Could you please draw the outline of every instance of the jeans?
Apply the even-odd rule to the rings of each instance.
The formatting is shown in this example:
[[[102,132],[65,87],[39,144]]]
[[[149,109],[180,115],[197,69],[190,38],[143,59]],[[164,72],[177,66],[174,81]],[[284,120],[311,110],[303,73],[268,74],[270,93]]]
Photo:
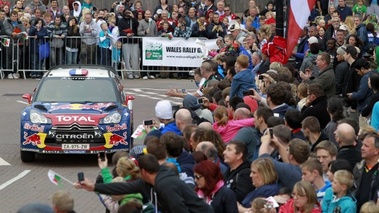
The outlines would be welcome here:
[[[73,64],[77,64],[77,60],[78,54],[77,50],[76,52],[73,52],[66,50],[66,64],[69,65]]]
[[[42,75],[42,71],[41,73],[42,68],[42,64],[44,60],[43,58],[43,60],[39,60],[39,53],[33,52],[32,50],[31,55],[31,66],[32,72],[31,70],[31,75]]]

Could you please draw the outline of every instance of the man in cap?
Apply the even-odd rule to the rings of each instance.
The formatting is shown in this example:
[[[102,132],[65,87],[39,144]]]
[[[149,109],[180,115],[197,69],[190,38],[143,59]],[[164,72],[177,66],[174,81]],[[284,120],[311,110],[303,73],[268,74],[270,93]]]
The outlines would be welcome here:
[[[148,132],[148,136],[152,135],[159,136],[167,132],[172,132],[176,134],[181,135],[181,131],[177,128],[175,121],[173,118],[173,113],[172,104],[167,100],[160,100],[162,101],[158,101],[155,107],[155,114],[159,121],[159,124],[156,120],[151,126],[145,126],[146,131]],[[156,127],[158,129],[153,130],[152,127]],[[161,127],[161,124],[163,124],[163,127]]]

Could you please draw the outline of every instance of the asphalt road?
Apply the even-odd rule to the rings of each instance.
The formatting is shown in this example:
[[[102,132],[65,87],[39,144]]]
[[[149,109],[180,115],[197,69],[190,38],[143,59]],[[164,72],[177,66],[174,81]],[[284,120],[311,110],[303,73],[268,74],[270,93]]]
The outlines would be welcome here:
[[[96,156],[87,155],[37,155],[36,161],[32,163],[22,163],[20,159],[19,149],[20,119],[20,113],[26,104],[22,97],[23,94],[32,92],[38,82],[37,80],[0,80],[0,178],[0,213],[14,213],[24,204],[32,202],[39,202],[51,205],[51,195],[56,191],[61,189],[69,191],[73,196],[75,200],[75,211],[85,213],[89,212],[98,213],[106,212],[95,193],[82,190],[77,190],[64,180],[62,187],[58,187],[50,182],[47,175],[48,170],[51,169],[73,182],[77,181],[77,172],[83,172],[87,178],[94,179],[99,172]],[[155,116],[154,107],[157,101],[167,99],[175,103],[181,103],[181,99],[165,97],[164,92],[171,88],[186,89],[189,91],[195,91],[195,84],[190,80],[160,79],[153,80],[123,80],[123,84],[127,93],[135,96],[134,105],[133,103],[135,127],[144,120]],[[141,141],[136,141],[136,143],[141,143]]]

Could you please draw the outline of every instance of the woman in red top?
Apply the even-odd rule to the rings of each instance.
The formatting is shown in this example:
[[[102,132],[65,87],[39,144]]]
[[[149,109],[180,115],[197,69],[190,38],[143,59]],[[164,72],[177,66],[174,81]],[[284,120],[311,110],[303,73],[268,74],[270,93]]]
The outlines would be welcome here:
[[[317,195],[315,190],[313,186],[309,183],[305,181],[299,181],[294,185],[293,190],[292,197],[289,201],[279,208],[279,213],[321,213],[321,210],[320,205],[317,199]]]

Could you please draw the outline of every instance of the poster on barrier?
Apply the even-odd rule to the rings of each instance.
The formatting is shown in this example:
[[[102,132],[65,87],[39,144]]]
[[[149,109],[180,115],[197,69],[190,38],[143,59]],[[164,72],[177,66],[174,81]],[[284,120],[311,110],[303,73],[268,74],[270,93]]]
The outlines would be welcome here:
[[[143,66],[157,66],[180,67],[199,67],[204,59],[208,57],[208,51],[213,49],[217,49],[216,39],[208,40],[201,40],[197,38],[190,38],[186,40],[182,38],[174,38],[170,39],[166,37],[144,37],[142,45],[143,56]]]

